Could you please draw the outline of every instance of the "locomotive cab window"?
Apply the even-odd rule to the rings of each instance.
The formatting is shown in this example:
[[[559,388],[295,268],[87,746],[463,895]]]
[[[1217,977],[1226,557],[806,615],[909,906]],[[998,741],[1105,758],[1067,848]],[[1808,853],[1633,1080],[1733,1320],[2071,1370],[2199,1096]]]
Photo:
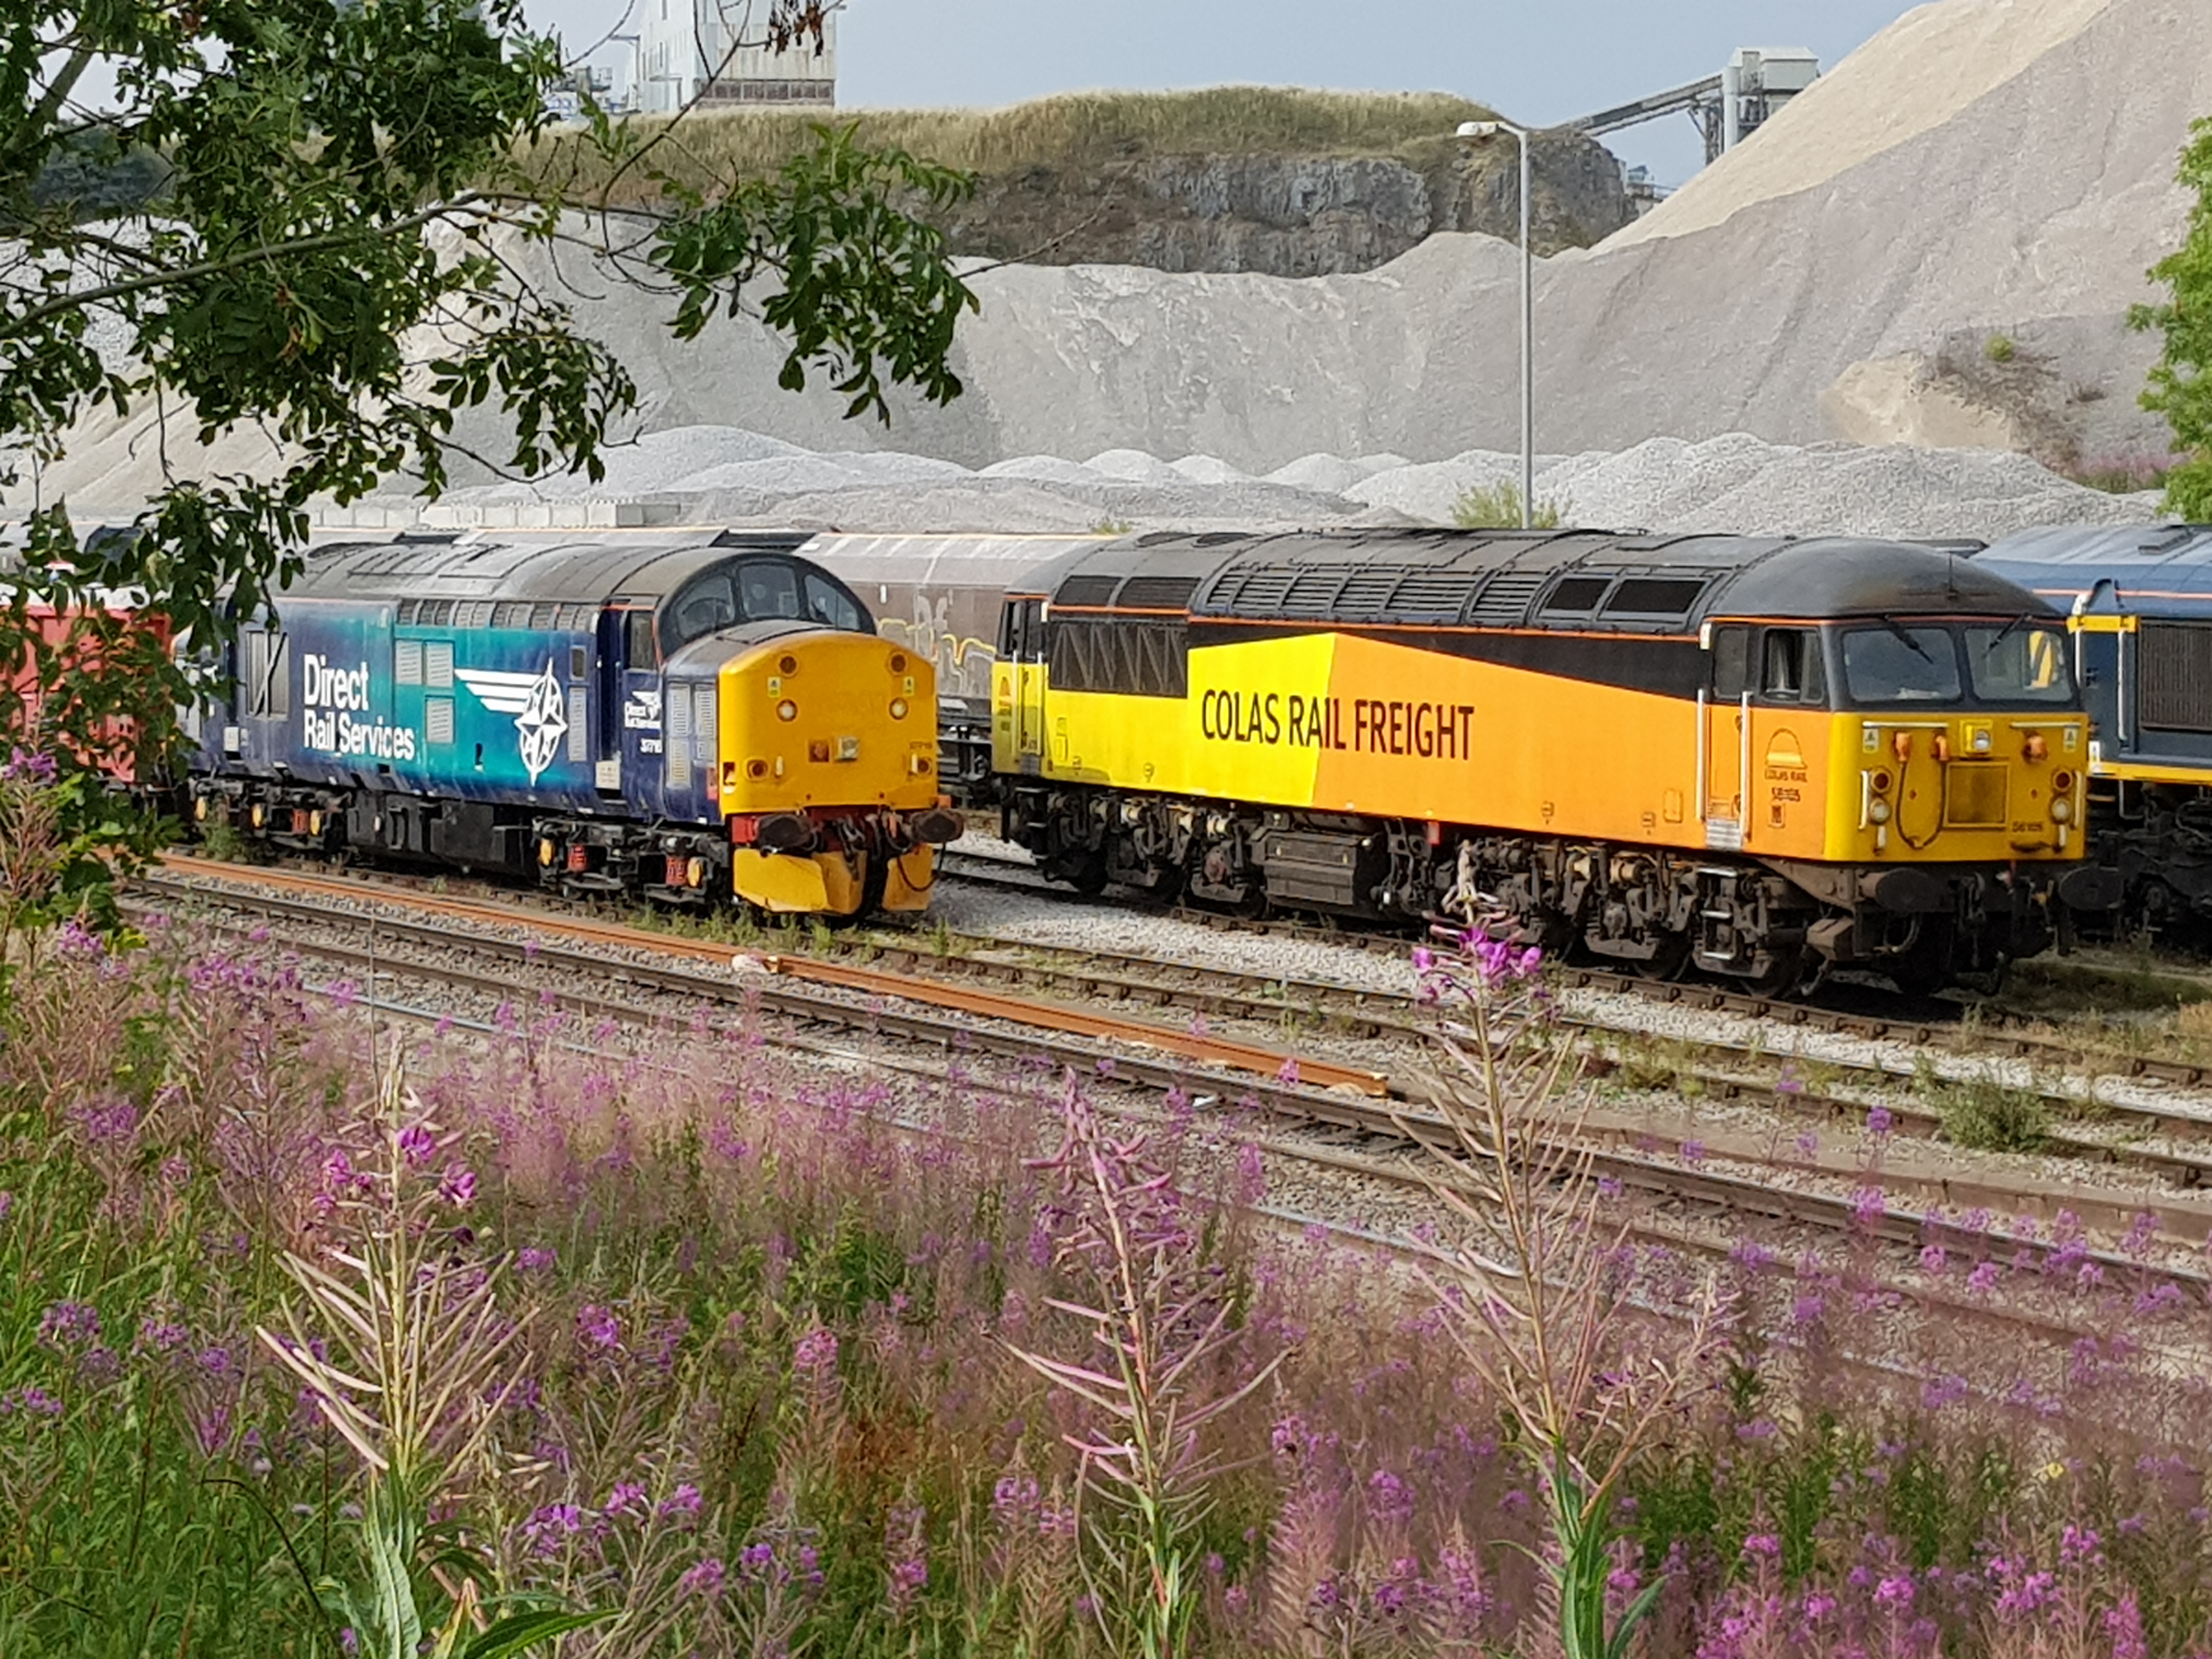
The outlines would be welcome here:
[[[804,580],[807,615],[811,619],[827,627],[843,631],[869,631],[858,601],[839,584],[818,572],[807,572]]]
[[[2062,704],[2071,702],[2073,691],[2063,632],[2052,626],[2022,621],[2000,625],[1971,625],[1963,630],[1970,679],[1977,699],[1995,702],[2016,702]]]
[[[797,568],[787,561],[750,560],[741,566],[739,581],[743,595],[744,614],[747,620],[785,619],[805,620]]]
[[[668,609],[666,623],[663,629],[663,643],[669,653],[718,629],[733,625],[740,617],[727,570],[715,570],[695,579],[681,591]]]
[[[656,665],[658,659],[654,646],[653,613],[646,610],[636,610],[626,613],[626,653],[628,665],[631,670],[648,670]]]
[[[1738,702],[1748,689],[1751,629],[1738,625],[1715,628],[1712,637],[1713,690],[1717,700]]]
[[[1962,694],[1956,643],[1950,629],[1939,626],[1887,623],[1881,626],[1852,629],[1843,635],[1842,652],[1845,685],[1853,702],[1863,706],[1905,702],[1958,702]]]
[[[1819,638],[1812,629],[1767,627],[1760,635],[1758,696],[1767,701],[1817,703],[1823,699],[1824,686]]]

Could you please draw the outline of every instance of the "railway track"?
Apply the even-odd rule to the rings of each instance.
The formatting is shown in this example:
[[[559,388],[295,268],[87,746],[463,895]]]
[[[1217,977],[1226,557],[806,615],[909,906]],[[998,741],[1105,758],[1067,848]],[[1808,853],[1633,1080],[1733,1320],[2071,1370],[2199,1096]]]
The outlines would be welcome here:
[[[1989,1081],[1986,1061],[2019,1061],[2063,1080],[2002,1081],[2014,1098],[2032,1099],[2056,1122],[2093,1121],[2112,1135],[2044,1131],[2036,1149],[2050,1156],[2119,1164],[2186,1189],[2212,1185],[2212,1103],[2198,1113],[2122,1102],[2098,1093],[2101,1080],[2118,1076],[2200,1090],[2212,1083],[2204,1068],[2142,1059],[2118,1065],[2068,1045],[2002,1031],[1824,1009],[1696,985],[1664,984],[1583,968],[1554,969],[1555,982],[1570,988],[1631,993],[1642,1000],[1899,1047],[1933,1059],[1985,1063],[1975,1072],[1936,1070],[1933,1080],[1946,1085]],[[1425,1011],[1416,996],[1334,981],[1251,973],[1088,946],[1069,952],[981,935],[946,935],[930,951],[890,942],[875,945],[886,957],[938,972],[973,974],[1042,988],[1230,1017],[1279,1009],[1282,1019],[1310,1029],[1418,1041]],[[1898,1132],[1932,1138],[1943,1127],[1941,1113],[1905,1093],[1923,1080],[1914,1066],[1819,1060],[1814,1069],[1838,1084],[1814,1088],[1784,1075],[1795,1058],[1758,1037],[1668,1036],[1659,1046],[1679,1058],[1664,1067],[1677,1085],[1712,1100],[1755,1100],[1790,1117],[1861,1122],[1878,1106]],[[1616,1021],[1584,1013],[1565,1017],[1606,1063],[1626,1070],[1651,1069],[1628,1048],[1650,1034]],[[1324,933],[1291,924],[1297,936],[1372,942],[1374,935]],[[2130,1142],[2128,1136],[2154,1136],[2181,1146],[2155,1148]],[[1393,953],[1410,949],[1402,937],[1384,936]],[[1048,890],[1015,878],[1007,887]],[[1175,911],[1176,920],[1207,913]]]
[[[1443,1118],[1422,1106],[1419,1082],[1304,1053],[975,988],[927,969],[935,954],[912,948],[901,972],[687,939],[593,920],[321,877],[173,860],[169,871],[138,884],[148,897],[234,906],[295,925],[346,926],[447,961],[404,964],[410,975],[480,987],[538,969],[578,982],[672,994],[694,1001],[753,1005],[805,1030],[830,1029],[930,1048],[1018,1059],[1048,1051],[1055,1060],[1155,1090],[1246,1101],[1364,1164],[1406,1148],[1409,1136],[1446,1137]],[[1881,1213],[1870,1218],[1853,1196],[1689,1164],[1686,1141],[1635,1122],[1593,1122],[1599,1176],[1668,1204],[1768,1218],[1827,1233],[1863,1232],[1894,1245],[1915,1246],[1952,1211],[2018,1212],[2020,1191],[1950,1176],[1930,1180],[1883,1171]],[[2091,1225],[2120,1232],[2147,1206],[2175,1238],[2202,1238],[2209,1212],[2069,1191],[2063,1204]],[[373,902],[415,912],[411,916],[343,915],[333,907]],[[374,945],[348,946],[356,969],[376,969]],[[590,1011],[603,1000],[570,993],[565,1005]],[[1912,1205],[1893,1208],[1890,1200],[1910,1194]],[[2140,1265],[2114,1255],[2114,1269]],[[2033,1251],[2033,1239],[2007,1241]]]
[[[501,965],[444,967],[416,963],[398,965],[371,947],[321,941],[289,946],[295,955],[380,981],[422,981],[501,999],[512,991],[512,973]],[[1887,1291],[1929,1316],[2015,1337],[2026,1333],[2068,1347],[2087,1334],[2080,1324],[2025,1310],[1962,1299],[1928,1286],[1892,1285]],[[1251,1134],[1242,1126],[1237,1139],[1267,1155],[1428,1195],[1427,1178],[1419,1163],[1400,1157],[1362,1156],[1299,1140]],[[847,1042],[787,1030],[772,1039],[776,1046],[876,1073],[889,1070],[939,1083],[973,1087],[977,1080],[945,1063],[856,1049]],[[1305,1231],[1316,1228],[1363,1248],[1419,1261],[1430,1258],[1425,1246],[1366,1228],[1262,1202],[1246,1206],[1262,1218]],[[513,1032],[493,1021],[465,1019],[372,993],[365,996],[350,979],[343,984],[349,1003],[426,1025],[470,1030],[489,1039]],[[1631,1224],[1627,1236],[1641,1247],[1715,1259],[1725,1252],[1710,1234],[1645,1216]],[[1828,1346],[1820,1360],[1883,1383],[1924,1382],[1912,1366],[1887,1358]],[[899,1134],[945,1136],[973,1145],[976,1136],[895,1114],[864,1113],[870,1121]],[[657,1020],[648,1012],[608,1003],[604,996],[555,994],[556,1004],[576,1013]],[[1167,1113],[1109,1102],[1100,1106],[1111,1115],[1158,1127],[1170,1121]],[[1682,1194],[1656,1183],[1643,1190],[1680,1214],[1685,1204]],[[1663,1320],[1683,1317],[1682,1308],[1638,1300],[1644,1312]],[[1802,1338],[1778,1329],[1768,1340],[1784,1352],[1802,1346]],[[1708,1182],[1699,1195],[1709,1200],[1736,1195]],[[1744,1269],[1781,1275],[1787,1271],[1778,1260]],[[571,1041],[560,1045],[582,1057],[600,1051]],[[678,989],[692,1003],[701,993],[686,977]],[[1012,1091],[986,1083],[985,1089],[1012,1100]],[[339,984],[316,987],[327,995],[339,994]]]
[[[1870,1008],[1841,1007],[1762,996],[1711,982],[1659,981],[1583,964],[1553,963],[1550,970],[1563,988],[1601,990],[1693,1012],[1730,1015],[1801,1030],[1874,1041],[1895,1041],[1932,1051],[2017,1059],[2051,1069],[2150,1080],[2180,1088],[2212,1089],[2212,1064],[2143,1055],[2110,1053],[1996,1025],[1970,1025],[1960,1018],[1933,1020]],[[1275,920],[1260,921],[1184,906],[1163,907],[1160,914],[1212,930],[1273,937],[1402,957],[1413,947],[1407,935]],[[1014,861],[962,852],[945,855],[940,873],[953,879],[1024,892],[1078,904],[1102,902],[1052,884]]]

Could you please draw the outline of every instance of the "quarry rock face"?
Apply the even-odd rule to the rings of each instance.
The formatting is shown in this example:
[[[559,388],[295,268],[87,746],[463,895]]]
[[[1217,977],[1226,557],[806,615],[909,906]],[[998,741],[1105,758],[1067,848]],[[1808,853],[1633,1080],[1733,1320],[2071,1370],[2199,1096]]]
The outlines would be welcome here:
[[[1365,271],[1390,262],[1437,232],[1479,232],[1510,240],[1518,238],[1518,150],[1510,139],[1466,147],[1442,136],[1409,159],[1368,156],[1146,155],[1096,168],[1038,167],[984,179],[976,198],[951,220],[947,230],[960,253],[1046,265],[1123,264],[1171,272],[1255,273],[1296,278]],[[1590,245],[1626,224],[1632,216],[1616,159],[1593,141],[1573,133],[1545,133],[1534,144],[1533,242],[1542,254]]]

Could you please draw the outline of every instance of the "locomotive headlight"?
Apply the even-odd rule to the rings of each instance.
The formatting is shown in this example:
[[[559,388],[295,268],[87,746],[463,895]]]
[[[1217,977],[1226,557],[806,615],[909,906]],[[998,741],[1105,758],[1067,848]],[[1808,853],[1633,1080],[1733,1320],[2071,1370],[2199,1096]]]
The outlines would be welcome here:
[[[695,889],[702,888],[706,883],[708,872],[707,861],[702,858],[695,857],[689,860],[685,867],[686,882],[689,886]]]
[[[908,705],[904,697],[893,699],[890,706],[890,714],[895,720],[905,720],[909,711]]]
[[[320,810],[316,810],[310,812],[308,821],[309,833],[313,836],[319,837],[323,833],[324,826],[324,815]]]
[[[777,705],[776,712],[780,720],[788,722],[797,720],[799,710],[795,702],[786,698]]]
[[[2050,817],[2053,822],[2062,824],[2068,823],[2073,815],[2072,805],[2068,799],[2059,799],[2052,801],[2050,807]]]
[[[1875,800],[1869,808],[1869,816],[1871,822],[1878,825],[1887,824],[1892,818],[1892,809],[1887,801]]]

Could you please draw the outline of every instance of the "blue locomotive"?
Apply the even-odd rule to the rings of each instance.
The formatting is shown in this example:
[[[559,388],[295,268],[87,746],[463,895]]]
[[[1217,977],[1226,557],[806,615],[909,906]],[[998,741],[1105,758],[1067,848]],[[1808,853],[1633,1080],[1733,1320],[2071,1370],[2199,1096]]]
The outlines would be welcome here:
[[[1975,561],[2037,592],[2067,614],[2076,673],[2092,721],[2088,813],[2092,854],[2125,894],[2124,913],[2130,925],[2157,929],[2187,921],[2212,920],[2212,526],[2166,525],[2134,527],[2063,526],[2025,531],[1984,549]]]
[[[924,908],[934,848],[961,828],[938,793],[933,665],[877,633],[867,609],[842,580],[795,553],[804,536],[695,531],[415,533],[322,548],[267,612],[243,619],[201,725],[190,788],[194,817],[294,849],[524,874],[568,894],[617,894],[686,905],[732,898],[772,912],[837,915]]]

